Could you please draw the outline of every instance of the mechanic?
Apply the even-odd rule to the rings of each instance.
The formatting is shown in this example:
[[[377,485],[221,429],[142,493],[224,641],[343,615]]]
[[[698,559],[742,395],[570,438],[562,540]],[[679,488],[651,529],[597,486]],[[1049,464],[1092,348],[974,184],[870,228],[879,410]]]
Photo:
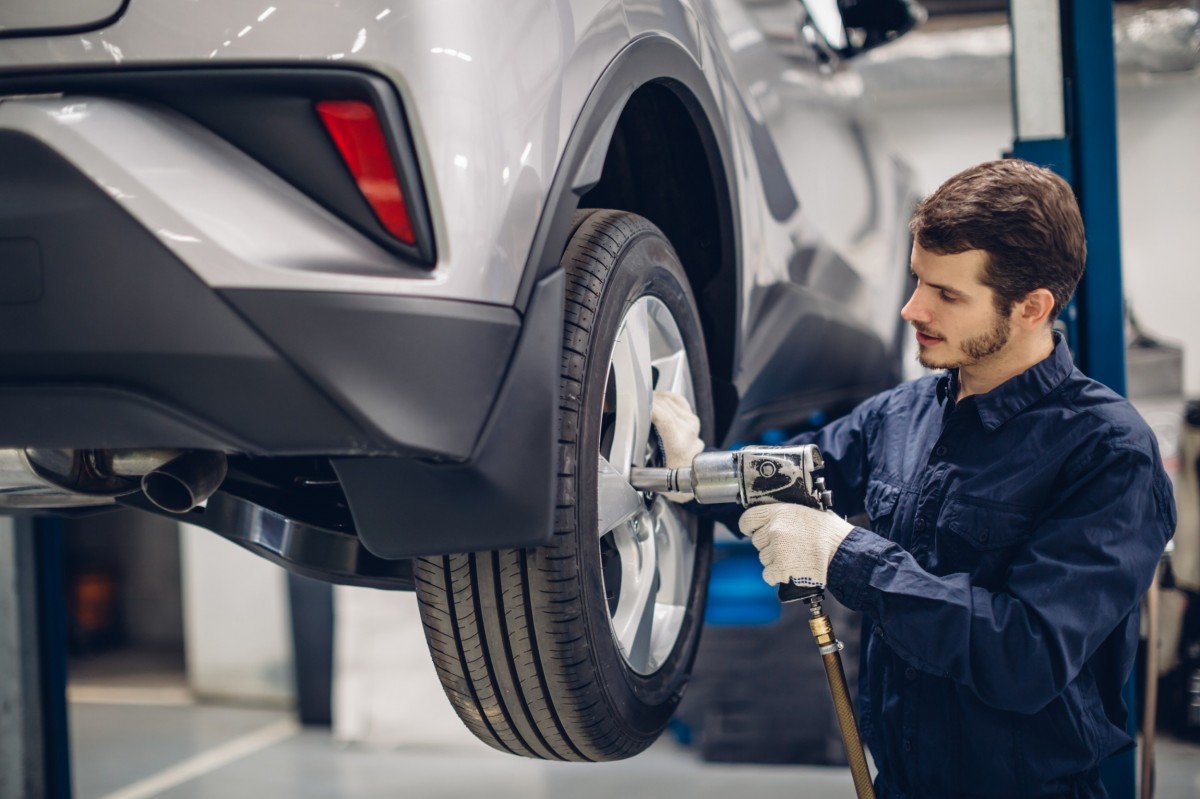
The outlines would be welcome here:
[[[739,528],[753,539],[770,585],[804,577],[822,584],[844,605],[865,614],[859,710],[861,729],[877,766],[876,790],[881,798],[1106,797],[1097,769],[1099,762],[1132,746],[1121,691],[1131,671],[1138,637],[1138,608],[1176,521],[1172,493],[1152,432],[1127,401],[1077,370],[1062,336],[1051,327],[1083,274],[1086,247],[1081,216],[1070,186],[1050,171],[1016,159],[983,163],[954,176],[920,204],[911,223],[916,290],[900,313],[915,329],[921,365],[946,372],[926,376],[870,398],[845,417],[789,443],[817,443],[826,458],[826,477],[839,512],[853,516],[866,511],[873,531],[852,525],[837,515],[795,505],[758,506],[742,513]],[[671,466],[688,464],[697,444],[687,404],[656,402],[654,415]]]

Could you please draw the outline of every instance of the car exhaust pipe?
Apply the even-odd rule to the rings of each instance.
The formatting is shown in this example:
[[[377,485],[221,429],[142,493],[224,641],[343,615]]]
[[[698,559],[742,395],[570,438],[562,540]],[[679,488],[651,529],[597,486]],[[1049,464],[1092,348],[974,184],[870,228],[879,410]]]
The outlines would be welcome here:
[[[80,490],[80,476],[84,471],[83,460],[73,451],[62,450],[42,451],[19,449],[0,449],[0,508],[15,509],[60,508],[82,507],[112,504],[116,495],[137,490],[136,485],[125,489],[119,482],[94,484],[87,483],[85,490]]]
[[[141,488],[147,499],[160,509],[173,513],[185,513],[202,504],[219,488],[227,473],[227,457],[221,452],[199,450],[186,452],[144,474],[141,479]]]
[[[64,508],[112,505],[119,497],[142,491],[156,507],[174,513],[183,513],[206,501],[220,485],[227,472],[226,457],[220,452],[167,449],[113,450],[38,449],[0,449],[0,508]]]

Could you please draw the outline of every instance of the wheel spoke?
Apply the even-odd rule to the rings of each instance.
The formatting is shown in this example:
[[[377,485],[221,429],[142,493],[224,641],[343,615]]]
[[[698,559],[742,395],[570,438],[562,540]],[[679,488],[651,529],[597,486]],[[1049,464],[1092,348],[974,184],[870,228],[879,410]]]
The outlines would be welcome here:
[[[654,388],[668,390],[690,399],[694,395],[686,351],[680,350],[665,356],[655,359],[652,364],[658,373]]]
[[[644,508],[642,497],[633,487],[625,476],[615,469],[608,460],[600,455],[599,460],[598,518],[598,532],[602,536],[628,520]]]
[[[653,538],[643,535],[644,525],[634,529],[637,518],[626,525],[613,530],[622,567],[622,584],[616,612],[612,619],[614,633],[626,657],[636,669],[644,671],[647,665],[648,647],[653,626],[656,585],[657,560]],[[640,649],[640,657],[635,653]]]
[[[676,323],[665,306],[661,304],[654,304],[649,307],[648,314],[650,321],[649,337],[653,360],[652,364],[656,373],[654,388],[668,390],[683,396],[691,401],[694,397],[691,372],[686,349]]]
[[[696,543],[690,528],[679,516],[683,512],[660,495],[655,501],[652,510],[660,580],[658,598],[659,604],[685,606],[691,586],[692,571],[696,550]]]
[[[648,584],[646,599],[642,603],[642,612],[636,623],[636,630],[629,651],[630,660],[647,671],[653,670],[658,664],[653,657],[652,645],[654,641],[656,629],[655,624],[659,617],[658,610],[659,606],[656,601],[658,582],[656,573],[652,571],[644,578]],[[646,549],[654,550],[652,545]]]
[[[666,661],[670,655],[687,615],[687,604],[677,605],[670,605],[657,602],[654,607],[655,616],[654,621],[654,639],[652,643],[651,664],[655,669]]]
[[[649,335],[650,322],[645,304],[638,302],[631,307],[618,334],[614,347],[612,362],[616,384],[616,418],[614,434],[609,460],[615,468],[628,478],[632,464],[643,465],[645,449],[650,435],[650,416],[653,385]]]

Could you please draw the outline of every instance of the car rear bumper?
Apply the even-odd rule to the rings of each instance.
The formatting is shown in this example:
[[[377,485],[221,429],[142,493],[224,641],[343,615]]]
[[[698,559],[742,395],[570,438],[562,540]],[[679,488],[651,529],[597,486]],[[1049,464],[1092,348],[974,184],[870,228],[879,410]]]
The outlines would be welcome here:
[[[385,558],[541,543],[552,533],[555,468],[555,414],[563,296],[561,269],[538,281],[523,314],[509,306],[404,294],[406,285],[437,281],[430,269],[385,250],[243,153],[171,109],[108,97],[0,100],[0,448],[126,449],[206,449],[264,457],[313,455],[331,458],[353,515],[356,535],[371,552]]]
[[[211,289],[82,174],[40,143],[19,134],[0,133],[0,346],[0,440],[3,446],[129,448],[153,446],[216,449],[262,455],[424,452],[460,459],[469,456],[506,368],[519,331],[519,318],[513,309],[443,300],[310,291]]]
[[[211,287],[165,243],[172,231],[149,229],[113,200],[110,192],[134,189],[100,185],[44,143],[21,131],[0,131],[0,446],[128,448],[149,446],[218,449],[259,455],[424,453],[458,460],[469,456],[499,388],[520,330],[520,318],[512,308],[449,300],[334,291]]]

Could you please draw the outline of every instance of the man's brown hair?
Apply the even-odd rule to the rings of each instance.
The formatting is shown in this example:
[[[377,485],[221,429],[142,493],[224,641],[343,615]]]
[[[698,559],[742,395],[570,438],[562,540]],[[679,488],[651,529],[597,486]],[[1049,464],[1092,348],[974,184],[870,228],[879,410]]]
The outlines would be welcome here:
[[[1054,321],[1065,306],[1083,274],[1086,257],[1086,245],[1081,214],[1071,187],[1054,172],[1022,160],[1008,159],[982,163],[954,175],[920,203],[910,223],[910,231],[922,249],[942,256],[973,250],[984,250],[988,256],[982,282],[994,290],[996,308],[1003,316],[1009,314],[1015,303],[1037,288],[1049,289],[1055,301],[1049,320]]]

